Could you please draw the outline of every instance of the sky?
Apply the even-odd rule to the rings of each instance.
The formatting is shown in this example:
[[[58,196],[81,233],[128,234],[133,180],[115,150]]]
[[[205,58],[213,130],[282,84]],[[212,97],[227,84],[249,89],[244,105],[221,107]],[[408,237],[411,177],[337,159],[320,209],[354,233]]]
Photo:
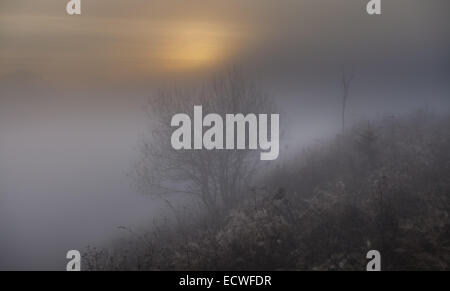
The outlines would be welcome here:
[[[278,104],[283,130],[287,132],[284,142],[297,146],[309,144],[314,139],[334,134],[339,130],[340,80],[342,72],[355,72],[348,109],[348,121],[358,121],[390,115],[399,115],[420,109],[446,113],[450,107],[450,2],[446,0],[382,0],[382,16],[369,16],[365,11],[366,0],[229,0],[225,1],[197,0],[82,0],[82,16],[68,16],[65,11],[66,0],[0,0],[0,269],[63,269],[67,249],[81,249],[89,244],[101,245],[122,234],[119,225],[141,227],[161,213],[160,203],[137,192],[129,176],[139,155],[137,145],[146,133],[148,121],[144,110],[149,98],[158,88],[175,84],[196,84],[234,64],[241,64],[249,78],[257,80]],[[282,150],[280,156],[293,154]]]

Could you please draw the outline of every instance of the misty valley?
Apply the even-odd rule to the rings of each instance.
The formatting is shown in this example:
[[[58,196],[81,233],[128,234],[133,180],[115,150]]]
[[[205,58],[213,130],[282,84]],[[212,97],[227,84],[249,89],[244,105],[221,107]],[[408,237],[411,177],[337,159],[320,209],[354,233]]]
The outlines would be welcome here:
[[[157,280],[166,287],[272,286],[281,290],[279,274],[288,274],[299,289],[304,286],[297,273],[276,271],[450,271],[450,0],[365,0],[328,1],[244,0],[235,1],[111,0],[0,0],[0,270],[133,271],[182,271],[152,273],[148,279],[153,289]]]

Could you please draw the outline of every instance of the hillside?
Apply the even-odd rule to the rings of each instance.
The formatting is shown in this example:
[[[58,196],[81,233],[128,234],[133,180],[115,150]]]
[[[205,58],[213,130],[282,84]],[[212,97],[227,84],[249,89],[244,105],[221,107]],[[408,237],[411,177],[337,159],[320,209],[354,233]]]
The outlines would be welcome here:
[[[156,270],[342,270],[365,270],[367,252],[372,249],[379,250],[382,256],[382,270],[450,270],[450,130],[450,117],[419,112],[401,119],[392,117],[374,122],[365,122],[330,140],[316,143],[305,149],[300,150],[297,156],[265,178],[263,184],[250,188],[248,193],[243,193],[244,201],[222,218],[214,221],[186,212],[178,212],[177,223],[158,223],[152,232],[134,235],[107,250],[87,249],[85,255],[88,259],[85,268],[97,270],[111,269]]]

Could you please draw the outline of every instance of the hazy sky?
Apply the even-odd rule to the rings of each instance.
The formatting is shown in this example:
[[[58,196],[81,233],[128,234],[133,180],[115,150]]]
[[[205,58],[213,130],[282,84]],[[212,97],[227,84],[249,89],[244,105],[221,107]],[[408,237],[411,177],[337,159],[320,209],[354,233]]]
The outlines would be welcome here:
[[[139,157],[136,146],[146,129],[146,119],[143,108],[153,91],[174,82],[196,82],[231,64],[242,64],[249,76],[257,80],[278,101],[286,137],[285,143],[307,144],[314,138],[333,133],[339,128],[339,83],[341,71],[354,69],[356,77],[352,88],[348,114],[353,121],[404,113],[421,108],[439,111],[450,110],[450,0],[382,0],[383,16],[368,16],[365,11],[365,0],[179,0],[82,0],[82,16],[68,16],[65,11],[66,0],[0,0],[0,268],[64,268],[64,253],[69,249],[82,249],[85,245],[104,243],[119,234],[118,225],[138,226],[152,220],[160,208],[157,203],[137,193],[127,175]]]
[[[82,17],[69,17],[65,11],[66,1],[52,0],[28,1],[24,0],[2,0],[0,12],[0,72],[4,75],[24,70],[52,80],[57,80],[77,77],[83,79],[95,77],[97,82],[104,78],[139,78],[177,72],[192,73],[201,68],[211,68],[225,62],[233,61],[252,62],[282,70],[298,71],[304,68],[342,65],[379,66],[388,62],[398,65],[420,67],[433,62],[448,62],[449,34],[450,30],[448,15],[450,4],[447,0],[422,1],[418,0],[399,0],[383,1],[383,16],[370,18],[365,12],[365,1],[357,0],[336,1],[332,0],[299,0],[284,1],[262,0],[203,1],[195,0],[182,1],[110,0],[82,1]]]

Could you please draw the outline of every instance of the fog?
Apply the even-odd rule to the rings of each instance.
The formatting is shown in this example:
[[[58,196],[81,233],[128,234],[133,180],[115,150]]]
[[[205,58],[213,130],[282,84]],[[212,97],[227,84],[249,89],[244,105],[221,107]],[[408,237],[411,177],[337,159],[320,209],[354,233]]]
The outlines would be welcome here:
[[[249,78],[254,80],[274,98],[281,116],[282,145],[279,159],[285,159],[316,139],[334,135],[340,131],[341,73],[348,70],[355,73],[348,106],[348,123],[423,110],[446,113],[450,107],[450,30],[448,1],[383,1],[384,15],[377,18],[365,15],[363,1],[286,1],[182,1],[88,1],[83,1],[83,17],[68,17],[60,1],[39,1],[40,5],[30,5],[28,1],[6,0],[0,6],[0,269],[65,269],[65,253],[71,249],[83,250],[87,245],[105,246],[125,233],[118,226],[137,228],[150,226],[153,219],[166,211],[160,202],[138,192],[132,174],[135,163],[139,158],[138,143],[148,132],[148,118],[144,110],[149,98],[158,88],[178,84],[191,86],[199,83],[231,64],[240,64]]]

